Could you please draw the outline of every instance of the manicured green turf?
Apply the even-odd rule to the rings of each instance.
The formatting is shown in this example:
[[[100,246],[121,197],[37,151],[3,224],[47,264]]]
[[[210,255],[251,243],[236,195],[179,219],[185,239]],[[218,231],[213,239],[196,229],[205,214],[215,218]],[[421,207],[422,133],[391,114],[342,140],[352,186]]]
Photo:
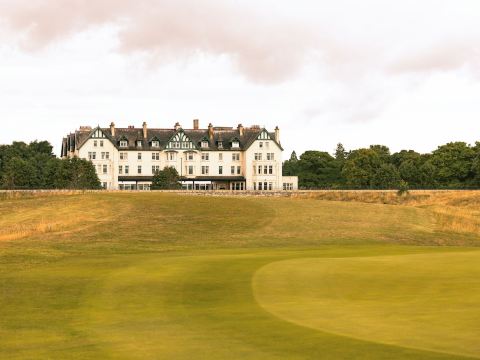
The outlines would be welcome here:
[[[478,237],[440,232],[431,213],[426,209],[380,205],[285,199],[192,197],[160,194],[92,194],[5,201],[0,203],[0,234],[52,222],[53,226],[41,226],[42,231],[0,243],[0,359],[394,359],[436,359],[467,358],[447,352],[480,356],[471,336],[480,314],[473,301],[480,296],[475,275],[479,272],[477,250],[458,246],[439,247],[435,244],[476,244]],[[389,341],[402,320],[409,324],[411,318],[424,320],[420,327],[410,326],[407,330],[421,339],[413,343]],[[361,324],[378,323],[392,299],[398,301],[388,321],[383,322],[381,337],[371,325],[366,335],[355,332],[360,323],[348,321],[349,315],[362,320]],[[447,347],[432,345],[431,331],[444,339],[452,334]],[[278,310],[277,297],[291,302],[288,316]],[[452,270],[446,278],[435,272],[445,261]],[[364,305],[363,298],[374,294],[377,305],[372,308]],[[329,302],[330,310],[307,301],[312,298]],[[351,296],[344,313],[338,301],[341,296]],[[415,300],[407,307],[400,297],[409,295]],[[349,281],[332,282],[338,276]],[[448,324],[452,330],[436,327]],[[321,282],[324,273],[329,285]],[[59,213],[64,221],[57,221]]]

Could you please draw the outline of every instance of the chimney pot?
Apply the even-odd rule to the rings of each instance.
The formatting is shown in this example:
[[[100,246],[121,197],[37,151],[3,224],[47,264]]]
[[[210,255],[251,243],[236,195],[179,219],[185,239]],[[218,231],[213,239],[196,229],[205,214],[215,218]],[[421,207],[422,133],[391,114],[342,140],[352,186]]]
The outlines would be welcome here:
[[[112,137],[115,137],[115,123],[113,122],[111,122],[110,127]]]
[[[180,129],[181,127],[180,123],[178,122],[176,122],[174,128],[176,130]]]
[[[275,140],[279,145],[280,143],[279,135],[279,131],[280,131],[278,126],[276,126],[275,131]]]
[[[143,122],[143,136],[145,140],[148,136],[147,131],[147,123],[145,122]]]
[[[211,123],[209,123],[208,128],[208,132],[210,140],[213,140],[214,135],[214,131],[213,126]]]
[[[198,130],[199,128],[199,121],[198,119],[194,119],[193,122],[193,129]]]
[[[238,127],[239,135],[242,136],[244,135],[244,128],[242,124],[238,124]]]

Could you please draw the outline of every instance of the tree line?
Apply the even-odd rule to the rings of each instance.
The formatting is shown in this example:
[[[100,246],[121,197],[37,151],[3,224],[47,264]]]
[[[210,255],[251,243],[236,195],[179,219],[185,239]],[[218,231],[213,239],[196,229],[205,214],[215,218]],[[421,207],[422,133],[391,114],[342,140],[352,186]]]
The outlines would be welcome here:
[[[48,141],[35,141],[28,144],[21,142],[14,142],[10,145],[0,145],[0,188],[7,189],[100,189],[101,186],[93,164],[89,161],[77,158],[67,159],[58,159],[53,153],[53,147]]]
[[[431,153],[422,154],[412,150],[404,150],[392,154],[387,146],[379,145],[373,145],[368,148],[363,148],[350,151],[346,151],[342,144],[338,144],[333,155],[320,151],[305,151],[299,159],[294,151],[291,156],[283,165],[283,175],[299,176],[299,187],[303,189],[475,189],[480,188],[480,141],[473,146],[462,142],[453,142],[440,146]]]

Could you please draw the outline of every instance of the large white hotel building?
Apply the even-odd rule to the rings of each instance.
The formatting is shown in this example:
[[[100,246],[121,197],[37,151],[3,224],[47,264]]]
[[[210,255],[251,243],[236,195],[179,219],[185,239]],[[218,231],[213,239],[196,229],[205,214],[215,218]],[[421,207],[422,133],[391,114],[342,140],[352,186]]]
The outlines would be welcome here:
[[[76,157],[92,160],[102,185],[107,189],[134,190],[149,190],[155,172],[168,166],[176,168],[181,177],[183,189],[192,190],[249,190],[264,191],[297,190],[297,177],[282,177],[282,148],[280,143],[278,126],[273,133],[259,126],[243,127],[215,127],[210,124],[207,129],[199,129],[199,120],[193,120],[193,129],[185,129],[178,123],[171,129],[149,128],[145,122],[142,127],[116,128],[114,122],[107,128],[84,126],[63,138],[61,154],[63,158]]]

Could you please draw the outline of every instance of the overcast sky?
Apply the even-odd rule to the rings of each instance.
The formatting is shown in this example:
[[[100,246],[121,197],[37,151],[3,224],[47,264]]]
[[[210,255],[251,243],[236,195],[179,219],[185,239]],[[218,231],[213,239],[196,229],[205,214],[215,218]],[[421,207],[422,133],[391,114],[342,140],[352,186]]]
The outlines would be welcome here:
[[[406,149],[428,152],[449,141],[480,142],[480,0],[362,0],[240,0],[0,0],[0,143],[22,140],[47,139],[53,143],[58,154],[62,136],[82,125],[107,126],[112,120],[119,126],[140,126],[144,120],[152,127],[172,127],[177,121],[189,129],[195,117],[204,128],[211,122],[216,126],[259,125],[272,129],[279,125],[286,159],[294,149],[298,153],[312,149],[332,152],[339,141],[349,149],[384,143],[394,151]]]

